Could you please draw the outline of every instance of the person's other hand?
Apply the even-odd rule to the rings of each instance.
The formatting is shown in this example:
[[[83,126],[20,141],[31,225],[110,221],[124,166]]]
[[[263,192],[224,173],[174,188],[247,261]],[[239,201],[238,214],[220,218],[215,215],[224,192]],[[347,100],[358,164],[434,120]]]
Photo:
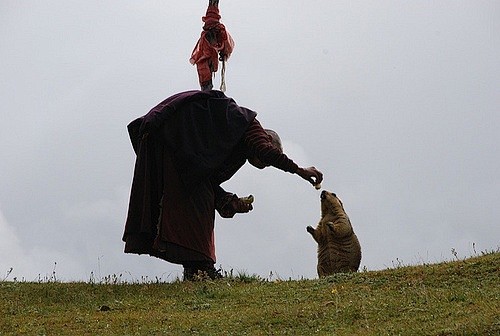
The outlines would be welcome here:
[[[231,206],[234,210],[235,213],[246,213],[252,210],[253,208],[252,204],[246,202],[240,198],[236,198],[231,201]]]
[[[225,205],[219,212],[220,216],[224,218],[233,218],[236,213],[246,213],[252,210],[253,208],[252,204],[246,202],[234,195],[230,202]]]

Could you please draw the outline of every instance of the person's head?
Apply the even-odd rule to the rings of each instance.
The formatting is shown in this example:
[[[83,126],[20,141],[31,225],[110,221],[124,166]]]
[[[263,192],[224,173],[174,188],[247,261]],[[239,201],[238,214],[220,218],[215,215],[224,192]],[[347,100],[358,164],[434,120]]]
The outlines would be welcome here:
[[[272,145],[277,148],[278,148],[280,152],[283,152],[283,149],[280,137],[279,136],[275,131],[269,129],[265,129],[266,132],[269,136],[271,140]],[[249,163],[256,167],[257,168],[262,169],[270,165],[264,163],[257,158],[256,157],[252,157],[248,159]]]

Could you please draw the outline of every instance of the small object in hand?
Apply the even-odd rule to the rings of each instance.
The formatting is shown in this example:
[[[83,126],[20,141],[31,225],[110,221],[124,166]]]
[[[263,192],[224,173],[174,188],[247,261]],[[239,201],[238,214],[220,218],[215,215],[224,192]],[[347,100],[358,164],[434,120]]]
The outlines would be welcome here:
[[[321,188],[321,183],[317,183],[319,184],[315,184],[314,186],[316,190],[322,189]]]
[[[248,204],[252,204],[254,201],[254,196],[252,195],[248,195],[250,196],[240,198],[244,203]]]

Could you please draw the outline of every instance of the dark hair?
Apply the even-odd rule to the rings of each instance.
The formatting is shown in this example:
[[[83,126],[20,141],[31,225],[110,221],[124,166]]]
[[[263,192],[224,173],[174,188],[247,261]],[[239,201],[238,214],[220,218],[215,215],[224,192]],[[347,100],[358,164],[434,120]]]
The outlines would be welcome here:
[[[278,134],[273,130],[269,129],[265,129],[266,133],[271,136],[272,142],[272,143],[275,147],[279,148],[282,153],[283,151],[283,149],[281,140]]]

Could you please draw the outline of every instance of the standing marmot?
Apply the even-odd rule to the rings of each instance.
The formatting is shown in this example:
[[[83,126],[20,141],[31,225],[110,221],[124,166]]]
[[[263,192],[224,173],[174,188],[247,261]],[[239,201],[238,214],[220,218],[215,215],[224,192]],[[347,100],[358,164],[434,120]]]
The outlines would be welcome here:
[[[333,193],[323,190],[321,193],[321,218],[316,229],[310,226],[306,228],[318,244],[318,259],[317,270],[319,278],[341,272],[356,272],[359,267],[361,259],[361,248],[348,217],[339,198]]]

